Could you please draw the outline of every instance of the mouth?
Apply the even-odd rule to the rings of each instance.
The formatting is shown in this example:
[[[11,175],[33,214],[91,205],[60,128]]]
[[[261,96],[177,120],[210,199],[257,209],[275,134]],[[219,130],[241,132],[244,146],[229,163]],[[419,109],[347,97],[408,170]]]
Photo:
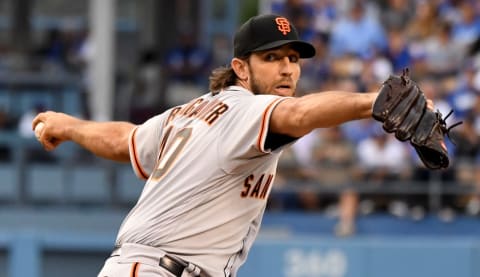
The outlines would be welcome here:
[[[276,85],[275,90],[276,92],[281,95],[290,95],[293,89],[294,88],[290,85],[288,84],[281,84],[277,86]]]

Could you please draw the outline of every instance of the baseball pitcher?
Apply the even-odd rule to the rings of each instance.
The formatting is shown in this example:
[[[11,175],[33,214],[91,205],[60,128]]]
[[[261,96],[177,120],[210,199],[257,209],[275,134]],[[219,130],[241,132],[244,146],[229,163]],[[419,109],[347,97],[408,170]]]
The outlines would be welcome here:
[[[98,277],[157,276],[236,276],[238,269],[245,260],[259,230],[266,205],[275,177],[278,160],[284,148],[315,128],[330,127],[352,120],[370,118],[378,93],[356,93],[337,91],[313,93],[302,97],[294,97],[297,82],[300,77],[300,59],[314,57],[316,51],[311,44],[298,40],[297,30],[285,17],[269,14],[253,17],[241,26],[234,36],[234,57],[229,66],[214,70],[210,78],[210,92],[183,105],[174,107],[138,125],[125,122],[94,122],[51,111],[39,114],[32,122],[33,129],[40,123],[38,136],[45,149],[52,150],[65,141],[73,141],[100,157],[117,161],[130,162],[138,177],[145,179],[145,185],[138,201],[121,225],[111,257],[107,259]],[[426,99],[420,108],[411,108],[419,113],[434,104]],[[381,110],[382,103],[377,103],[376,110]]]

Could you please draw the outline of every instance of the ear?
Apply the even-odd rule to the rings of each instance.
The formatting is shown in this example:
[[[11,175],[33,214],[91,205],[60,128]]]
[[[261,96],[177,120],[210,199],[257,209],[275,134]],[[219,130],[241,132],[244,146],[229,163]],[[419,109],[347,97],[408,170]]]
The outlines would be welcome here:
[[[231,66],[237,76],[239,80],[243,81],[247,81],[248,79],[249,74],[247,73],[249,72],[247,67],[248,65],[246,61],[238,58],[233,58],[231,62]]]

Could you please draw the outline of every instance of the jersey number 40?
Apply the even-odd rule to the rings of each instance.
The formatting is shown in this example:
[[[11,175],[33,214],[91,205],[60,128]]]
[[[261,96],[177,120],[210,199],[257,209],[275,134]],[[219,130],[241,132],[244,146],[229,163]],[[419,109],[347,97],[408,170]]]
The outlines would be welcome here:
[[[192,128],[184,128],[175,133],[172,133],[172,125],[165,130],[165,134],[160,145],[160,150],[158,159],[153,173],[151,177],[152,181],[158,181],[167,173],[178,158],[183,149],[188,141],[192,133]]]

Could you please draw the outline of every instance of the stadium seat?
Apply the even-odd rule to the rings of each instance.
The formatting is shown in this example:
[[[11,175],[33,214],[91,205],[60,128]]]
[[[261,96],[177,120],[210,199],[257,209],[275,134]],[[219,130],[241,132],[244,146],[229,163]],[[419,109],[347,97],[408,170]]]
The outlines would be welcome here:
[[[65,182],[66,180],[64,167],[57,165],[35,164],[30,164],[26,173],[26,192],[28,199],[34,202],[56,203],[65,201]]]
[[[68,184],[69,200],[78,203],[95,204],[102,204],[109,203],[111,194],[110,188],[111,186],[108,176],[108,172],[104,167],[82,166],[76,165],[68,170],[69,183]]]
[[[133,171],[130,165],[122,165],[116,167],[116,175],[117,183],[116,185],[118,201],[123,204],[132,204],[136,202],[143,188],[144,181],[138,178]]]
[[[0,163],[0,202],[12,202],[16,200],[18,196],[18,184],[19,186],[18,177],[18,167],[9,163]]]

